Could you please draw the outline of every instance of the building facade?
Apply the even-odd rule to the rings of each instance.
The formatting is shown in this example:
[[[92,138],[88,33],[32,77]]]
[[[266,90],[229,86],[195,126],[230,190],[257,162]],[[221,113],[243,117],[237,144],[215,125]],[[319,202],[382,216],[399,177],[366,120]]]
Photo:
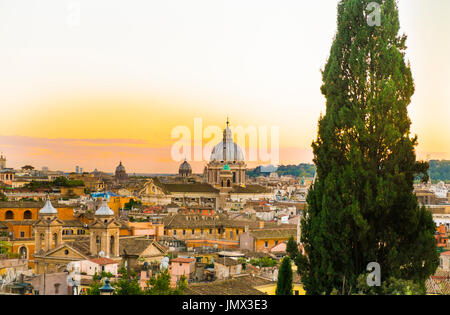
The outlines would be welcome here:
[[[247,166],[245,162],[244,153],[240,147],[234,142],[232,133],[229,127],[229,123],[227,120],[227,126],[223,132],[223,140],[213,148],[210,158],[210,162],[206,166],[204,170],[204,181],[218,188],[229,187],[236,185],[244,186],[246,182],[246,172]]]

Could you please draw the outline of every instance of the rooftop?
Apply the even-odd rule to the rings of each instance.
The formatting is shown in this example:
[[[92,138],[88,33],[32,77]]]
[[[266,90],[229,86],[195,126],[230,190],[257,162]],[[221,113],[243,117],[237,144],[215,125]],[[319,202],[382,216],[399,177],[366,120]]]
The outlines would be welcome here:
[[[215,261],[216,264],[220,264],[226,266],[232,266],[241,265],[241,263],[236,259],[234,259],[226,257],[221,257],[223,258],[217,258]]]
[[[172,259],[171,262],[178,263],[191,263],[196,261],[196,259],[194,258],[185,258],[177,257],[179,258]]]
[[[93,258],[88,260],[92,262],[93,262],[99,265],[107,265],[112,264],[116,264],[118,263],[114,260],[104,257],[101,257],[97,258]]]
[[[209,283],[205,283],[193,284],[189,285],[186,291],[186,295],[266,295],[266,294],[254,288],[263,285],[274,284],[274,282],[264,278],[256,276],[246,275],[242,275],[244,276],[237,277],[230,280],[216,281]]]
[[[217,193],[220,191],[219,190],[208,184],[204,183],[196,183],[194,184],[164,184],[165,189],[170,192],[199,192],[203,193],[208,192],[213,193]]]

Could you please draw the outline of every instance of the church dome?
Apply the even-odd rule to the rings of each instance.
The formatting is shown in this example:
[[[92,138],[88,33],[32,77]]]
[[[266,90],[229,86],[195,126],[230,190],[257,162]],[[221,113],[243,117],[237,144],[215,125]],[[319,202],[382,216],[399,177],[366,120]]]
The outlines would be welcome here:
[[[40,208],[39,214],[46,214],[44,215],[53,214],[58,214],[57,210],[53,207],[49,199],[48,198],[43,208],[41,210]]]
[[[241,148],[234,142],[231,130],[228,126],[228,121],[227,126],[224,132],[223,140],[214,147],[211,153],[210,161],[244,161],[244,154]]]
[[[107,204],[106,200],[103,200],[101,207],[97,210],[96,209],[95,215],[98,216],[113,216],[114,214],[114,213],[109,207]]]
[[[122,164],[122,162],[120,162],[120,163],[117,167],[116,169],[116,173],[121,172],[126,172],[125,169],[125,168]]]
[[[191,175],[192,173],[192,169],[189,163],[185,159],[183,163],[180,165],[179,170],[179,174],[182,175]]]
[[[125,180],[129,177],[128,176],[126,172],[125,168],[122,164],[122,162],[120,162],[120,163],[117,167],[115,172],[115,176],[117,180]]]

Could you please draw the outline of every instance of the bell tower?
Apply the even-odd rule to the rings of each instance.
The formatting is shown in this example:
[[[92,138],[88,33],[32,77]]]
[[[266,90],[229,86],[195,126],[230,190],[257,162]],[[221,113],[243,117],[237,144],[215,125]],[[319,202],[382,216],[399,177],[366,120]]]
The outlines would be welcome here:
[[[6,156],[2,155],[4,154],[2,152],[0,155],[0,169],[5,169],[6,167]]]
[[[106,257],[113,258],[119,257],[119,248],[120,222],[116,218],[113,211],[109,207],[107,204],[106,199],[104,199],[101,206],[95,213],[95,218],[89,227],[90,231],[90,253],[94,256],[98,256],[100,252],[103,252]]]
[[[34,224],[35,244],[35,253],[46,252],[61,245],[62,243],[62,235],[63,223],[58,217],[58,212],[52,205],[50,201],[47,197],[46,203],[42,209],[40,209],[38,216],[38,221]]]

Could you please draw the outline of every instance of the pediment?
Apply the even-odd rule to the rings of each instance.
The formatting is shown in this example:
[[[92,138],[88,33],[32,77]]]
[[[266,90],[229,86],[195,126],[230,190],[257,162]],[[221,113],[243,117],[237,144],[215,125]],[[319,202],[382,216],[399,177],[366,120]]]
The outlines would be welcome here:
[[[162,247],[162,246],[155,242],[151,242],[153,243],[147,247],[142,253],[141,255],[144,256],[153,256],[162,254],[166,254],[166,252]]]
[[[44,220],[46,219],[37,219],[39,220],[35,222],[34,226],[43,226],[41,225],[48,226],[59,226],[64,224],[63,221],[58,218],[55,218],[50,221]]]
[[[43,254],[42,257],[49,258],[62,258],[76,260],[87,259],[87,257],[77,250],[70,246],[66,244],[64,244],[54,249]]]
[[[109,228],[113,227],[119,228],[121,227],[121,223],[116,220],[113,220],[106,223],[100,220],[96,220],[88,226],[91,228]]]

